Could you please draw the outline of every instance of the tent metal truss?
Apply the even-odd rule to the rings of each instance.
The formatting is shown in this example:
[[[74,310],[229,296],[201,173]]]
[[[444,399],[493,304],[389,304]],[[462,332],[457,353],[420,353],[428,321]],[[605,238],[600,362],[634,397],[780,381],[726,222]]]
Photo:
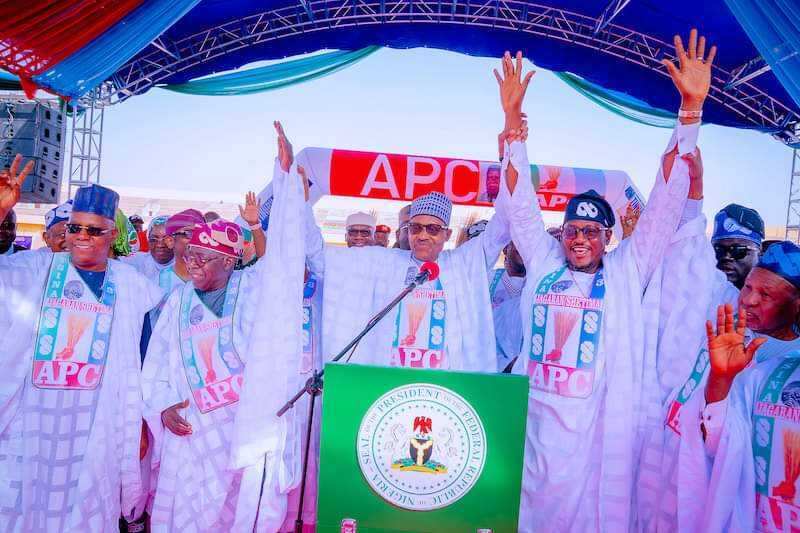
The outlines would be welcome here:
[[[789,202],[788,200],[785,239],[800,244],[800,150],[794,149],[792,153],[792,167],[790,179]]]
[[[92,184],[99,184],[101,163],[103,127],[104,123],[104,109],[109,104],[112,88],[110,84],[105,83],[76,102],[68,106],[71,113],[70,130],[70,150],[68,180],[68,197],[73,197],[75,189]]]
[[[300,0],[296,5],[269,10],[228,22],[176,41],[170,41],[162,36],[135,58],[119,69],[112,78],[111,103],[120,102],[145,91],[175,74],[237,50],[311,32],[328,32],[340,29],[397,24],[439,24],[493,28],[548,38],[598,51],[668,76],[660,60],[672,57],[672,45],[644,34],[613,24],[614,19],[631,0],[612,0],[599,18],[525,1],[508,0]],[[795,126],[800,120],[795,112],[748,82],[749,78],[715,67],[711,99],[755,126],[771,130],[776,138],[788,144],[800,143]]]

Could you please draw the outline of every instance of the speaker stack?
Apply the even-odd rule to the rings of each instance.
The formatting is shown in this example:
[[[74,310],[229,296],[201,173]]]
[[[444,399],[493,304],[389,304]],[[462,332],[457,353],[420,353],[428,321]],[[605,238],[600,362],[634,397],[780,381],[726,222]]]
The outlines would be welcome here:
[[[46,102],[18,100],[20,101],[0,101],[0,168],[9,168],[16,154],[22,154],[25,161],[33,159],[35,163],[34,170],[25,181],[22,188],[21,201],[33,203],[58,203],[63,181],[63,162],[65,158],[66,116],[57,105]]]

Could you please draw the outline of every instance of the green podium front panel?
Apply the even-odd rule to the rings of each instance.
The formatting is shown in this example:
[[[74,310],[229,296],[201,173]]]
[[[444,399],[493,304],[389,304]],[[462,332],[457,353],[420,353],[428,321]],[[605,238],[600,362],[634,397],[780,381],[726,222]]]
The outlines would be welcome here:
[[[528,391],[528,377],[503,374],[484,374],[338,364],[329,364],[325,367],[317,532],[328,533],[344,531],[433,533],[491,531],[495,533],[515,532],[517,527],[523,460]]]

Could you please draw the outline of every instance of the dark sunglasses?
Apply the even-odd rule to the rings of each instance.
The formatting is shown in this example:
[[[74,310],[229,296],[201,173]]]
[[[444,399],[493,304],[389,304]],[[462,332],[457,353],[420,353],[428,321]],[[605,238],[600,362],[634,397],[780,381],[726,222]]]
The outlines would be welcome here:
[[[714,244],[714,249],[717,260],[720,260],[729,255],[734,260],[741,260],[748,256],[752,252],[759,251],[755,248],[739,244],[728,245]]]
[[[192,230],[183,230],[181,231],[177,231],[171,234],[172,237],[181,237],[187,239],[191,239],[193,232]]]
[[[416,235],[421,233],[424,229],[427,234],[434,237],[447,228],[439,224],[427,224],[413,223],[413,222],[408,224],[408,229],[411,234]]]
[[[372,234],[371,230],[357,229],[348,229],[347,231],[348,235],[355,237],[358,236],[364,237],[368,237]]]
[[[98,237],[106,234],[112,231],[111,229],[107,229],[99,227],[91,226],[86,226],[78,224],[72,223],[67,223],[66,226],[66,232],[70,234],[78,234],[85,230],[88,236],[93,237]]]
[[[587,226],[582,228],[570,225],[562,227],[561,235],[562,239],[571,240],[577,238],[578,234],[582,233],[587,240],[596,240],[605,229],[597,226]]]

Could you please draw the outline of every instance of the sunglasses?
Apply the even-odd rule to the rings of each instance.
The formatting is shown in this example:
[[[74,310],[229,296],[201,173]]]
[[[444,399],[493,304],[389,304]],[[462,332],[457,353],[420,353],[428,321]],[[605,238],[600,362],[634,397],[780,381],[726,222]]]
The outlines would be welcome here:
[[[186,264],[194,263],[201,267],[217,259],[221,259],[223,257],[221,255],[213,254],[203,254],[191,252],[184,255],[184,260]]]
[[[348,229],[347,232],[348,235],[354,237],[360,236],[361,237],[368,237],[372,234],[371,230],[357,229]]]
[[[595,240],[599,238],[600,234],[607,229],[597,226],[588,226],[581,228],[576,226],[569,225],[562,227],[561,239],[572,240],[576,238],[580,232],[588,240]]]
[[[734,260],[741,260],[748,256],[752,252],[758,251],[757,249],[745,245],[737,244],[730,245],[714,244],[713,246],[717,260],[720,260],[729,255]]]
[[[191,239],[193,232],[192,230],[183,230],[181,231],[177,231],[171,234],[172,237],[179,237],[187,239]]]
[[[94,226],[86,226],[78,224],[72,223],[67,223],[66,226],[66,233],[73,234],[78,234],[85,230],[88,236],[93,237],[98,237],[107,234],[113,230]]]
[[[413,223],[413,222],[408,224],[408,229],[411,234],[416,235],[421,233],[424,229],[427,234],[434,237],[447,228],[439,224],[427,224]]]

